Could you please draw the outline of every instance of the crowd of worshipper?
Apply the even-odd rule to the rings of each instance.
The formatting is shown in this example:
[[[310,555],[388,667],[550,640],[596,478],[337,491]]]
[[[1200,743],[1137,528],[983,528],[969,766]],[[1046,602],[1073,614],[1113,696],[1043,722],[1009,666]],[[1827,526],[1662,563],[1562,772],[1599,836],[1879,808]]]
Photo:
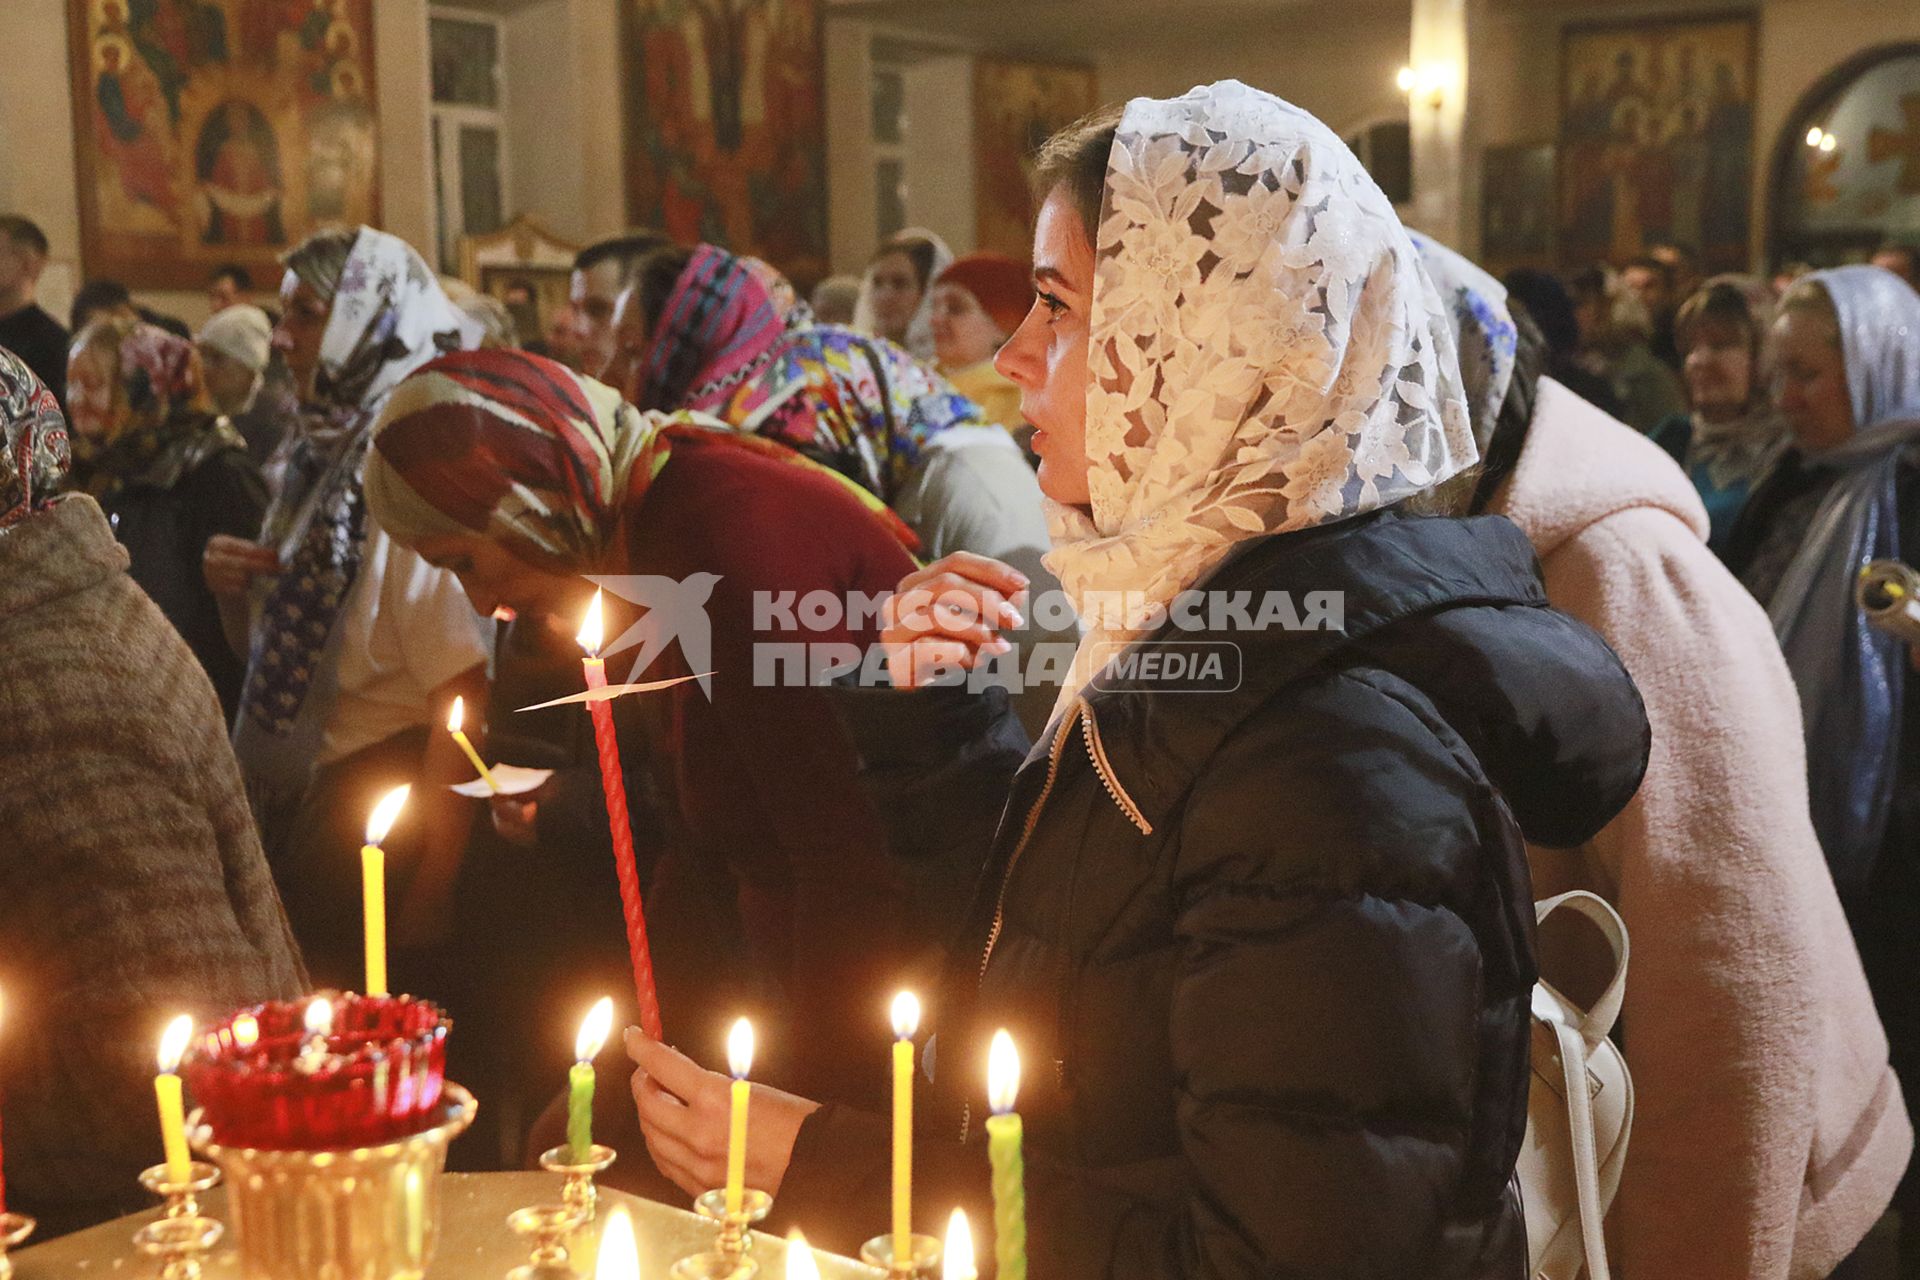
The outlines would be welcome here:
[[[371,226],[319,229],[285,254],[277,293],[222,267],[199,334],[93,280],[64,327],[34,302],[47,239],[25,218],[0,219],[0,967],[6,1192],[52,1233],[139,1208],[151,1023],[359,981],[358,847],[373,798],[404,781],[414,794],[391,836],[393,981],[452,1010],[449,1071],[483,1102],[455,1167],[519,1168],[554,1135],[571,1025],[594,997],[632,989],[594,738],[579,693],[581,615],[602,586],[608,636],[635,636],[632,681],[701,677],[613,704],[666,1039],[625,1031],[632,1088],[600,1091],[597,1131],[623,1153],[608,1182],[673,1203],[718,1184],[727,1146],[723,1030],[743,1013],[761,1030],[746,1178],[818,1244],[850,1253],[886,1214],[886,1080],[872,1055],[894,990],[927,992],[918,1199],[991,1218],[981,1132],[986,1036],[1010,1027],[1023,1050],[1030,1250],[1041,1276],[1522,1276],[1528,1244],[1514,1174],[1527,1116],[1533,982],[1594,998],[1593,938],[1535,925],[1534,901],[1585,888],[1615,905],[1632,940],[1620,1029],[1637,1110],[1605,1247],[1626,1276],[1857,1277],[1874,1232],[1920,1277],[1920,1184],[1909,1171],[1920,1062],[1920,697],[1906,641],[1870,625],[1854,581],[1868,560],[1920,561],[1920,306],[1913,250],[1892,246],[1862,264],[1705,279],[1685,245],[1571,275],[1489,272],[1406,228],[1346,145],[1307,112],[1231,80],[1089,116],[1036,153],[1033,259],[965,254],[913,229],[807,295],[760,259],[634,230],[579,253],[567,306],[542,319],[526,285],[498,300],[437,276],[411,245]],[[766,678],[779,598],[878,600],[824,617],[805,640],[878,660],[793,681]],[[1335,597],[1332,623],[1252,627],[1213,612],[1177,630],[1175,602],[1192,598]],[[1214,689],[1166,688],[1126,655],[1190,640],[1234,647],[1236,678]],[[444,728],[456,698],[486,759],[551,773],[532,791],[468,799],[474,769]],[[631,584],[675,583],[705,626],[658,635],[669,608]],[[1045,679],[975,680],[996,663]]]

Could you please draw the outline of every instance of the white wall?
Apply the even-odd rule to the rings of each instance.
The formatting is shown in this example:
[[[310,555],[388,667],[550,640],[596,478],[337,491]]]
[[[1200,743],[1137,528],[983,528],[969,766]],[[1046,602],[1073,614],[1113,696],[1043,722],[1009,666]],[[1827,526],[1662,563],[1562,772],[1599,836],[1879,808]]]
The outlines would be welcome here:
[[[622,142],[622,67],[618,0],[540,0],[512,12],[506,19],[504,66],[508,92],[508,146],[512,196],[508,217],[524,212],[535,217],[561,238],[583,244],[618,233],[626,224]]]

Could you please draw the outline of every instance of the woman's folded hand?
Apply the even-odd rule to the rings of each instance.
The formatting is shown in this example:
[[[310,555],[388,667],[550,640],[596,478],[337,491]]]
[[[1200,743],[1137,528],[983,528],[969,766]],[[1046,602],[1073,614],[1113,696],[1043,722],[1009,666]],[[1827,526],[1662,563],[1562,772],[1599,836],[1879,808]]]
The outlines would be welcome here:
[[[892,681],[898,688],[915,688],[957,670],[970,670],[984,657],[1007,653],[1011,646],[1000,632],[1025,626],[1020,606],[1024,601],[1029,579],[1011,566],[977,554],[959,551],[905,577],[885,604],[882,615],[882,640]]]

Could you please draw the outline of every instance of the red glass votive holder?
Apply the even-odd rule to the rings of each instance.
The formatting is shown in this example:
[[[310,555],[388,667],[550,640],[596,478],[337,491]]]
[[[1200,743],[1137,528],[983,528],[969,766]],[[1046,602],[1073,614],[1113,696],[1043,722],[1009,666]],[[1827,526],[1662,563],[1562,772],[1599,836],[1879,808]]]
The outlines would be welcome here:
[[[432,1003],[406,996],[373,997],[328,992],[297,1001],[274,1002],[243,1009],[199,1035],[181,1071],[214,1141],[225,1146],[278,1150],[335,1150],[379,1145],[419,1132],[435,1123],[444,1083],[445,1044],[451,1021]],[[332,1008],[331,1027],[322,1038],[307,1031],[306,1015],[314,1000],[325,998]]]

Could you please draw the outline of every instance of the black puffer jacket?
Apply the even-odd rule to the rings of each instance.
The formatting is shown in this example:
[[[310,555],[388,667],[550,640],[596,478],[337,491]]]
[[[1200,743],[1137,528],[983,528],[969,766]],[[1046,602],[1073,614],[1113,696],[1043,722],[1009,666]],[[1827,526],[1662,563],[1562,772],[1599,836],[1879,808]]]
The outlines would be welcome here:
[[[1633,795],[1645,766],[1649,732],[1635,688],[1598,636],[1547,606],[1528,541],[1505,519],[1425,520],[1387,515],[1252,543],[1204,584],[1215,591],[1343,592],[1343,628],[1179,637],[1240,644],[1245,678],[1233,692],[1174,693],[1126,683],[1089,692],[1018,770],[952,979],[930,1011],[936,1026],[918,1159],[917,1227],[933,1233],[955,1202],[990,1220],[982,1131],[986,1035],[1008,1026],[1023,1052],[1030,1254],[1041,1277],[1523,1277],[1524,1232],[1510,1178],[1524,1129],[1533,966],[1531,897],[1520,822],[1538,839],[1569,845],[1589,837]],[[885,1121],[829,1105],[804,1125],[778,1204],[785,1215],[847,1248],[885,1223]],[[901,788],[898,760],[918,732],[980,738],[985,704],[931,692],[865,695],[850,715],[870,763]],[[926,823],[951,827],[970,800],[951,793],[930,802]]]

